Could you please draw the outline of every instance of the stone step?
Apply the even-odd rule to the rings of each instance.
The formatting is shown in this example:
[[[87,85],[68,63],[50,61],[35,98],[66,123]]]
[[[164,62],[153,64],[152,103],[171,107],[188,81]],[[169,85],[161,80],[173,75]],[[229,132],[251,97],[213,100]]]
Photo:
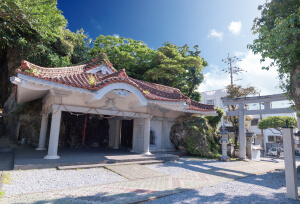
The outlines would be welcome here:
[[[104,164],[106,163],[100,164],[95,164],[81,165],[63,166],[58,166],[57,168],[60,170],[64,170],[81,169],[96,168],[109,166],[124,165],[135,164],[139,164],[143,165],[150,164],[164,163],[166,161],[162,160],[150,160],[146,161],[141,161],[125,162],[121,162],[110,164]]]
[[[47,160],[43,160],[44,162],[33,164],[27,163],[29,164],[15,164],[14,166],[14,170],[18,170],[39,169],[56,168],[60,167],[64,167],[77,166],[72,169],[81,168],[94,168],[98,166],[99,167],[107,165],[116,164],[121,165],[119,164],[124,164],[133,162],[135,163],[142,162],[140,163],[154,162],[152,161],[157,162],[157,161],[162,162],[175,161],[179,160],[179,156],[177,155],[165,154],[155,154],[151,155],[123,155],[111,156],[107,156],[107,159],[103,160],[87,162],[70,162],[70,163],[66,161],[62,162],[58,160],[57,163],[51,163],[54,161],[47,162]]]

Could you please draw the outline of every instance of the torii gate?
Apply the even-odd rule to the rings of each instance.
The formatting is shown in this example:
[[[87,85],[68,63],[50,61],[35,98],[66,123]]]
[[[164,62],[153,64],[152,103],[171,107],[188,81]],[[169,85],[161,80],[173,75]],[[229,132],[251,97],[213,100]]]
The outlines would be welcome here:
[[[238,98],[234,99],[230,98],[222,98],[223,105],[238,105],[238,110],[232,111],[227,111],[225,116],[239,116],[239,159],[246,159],[246,142],[245,119],[245,115],[271,114],[286,113],[294,113],[295,111],[290,108],[271,108],[271,102],[288,100],[284,94],[276,94],[272,95]],[[294,141],[293,132],[291,128],[284,128],[283,135],[284,144],[285,164],[287,193],[287,197],[298,200],[297,179],[295,161],[295,156]],[[245,109],[245,105],[253,103],[264,103],[264,109],[260,110],[249,110]],[[299,119],[298,122],[299,125]]]

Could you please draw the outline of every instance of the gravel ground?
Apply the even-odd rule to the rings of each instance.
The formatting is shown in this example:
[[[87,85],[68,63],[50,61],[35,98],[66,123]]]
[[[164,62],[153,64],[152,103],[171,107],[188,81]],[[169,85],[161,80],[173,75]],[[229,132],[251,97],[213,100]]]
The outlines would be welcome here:
[[[9,176],[11,179],[11,184],[3,184],[3,189],[6,196],[25,193],[29,193],[45,191],[84,186],[102,184],[110,183],[120,181],[125,181],[128,180],[110,171],[103,168],[95,168],[91,169],[67,170],[46,169],[38,170],[29,170],[9,171]]]
[[[240,161],[225,162],[221,162],[217,160],[206,159],[190,158],[180,158],[179,161],[172,162],[168,162],[161,164],[145,165],[149,168],[165,174],[172,175],[172,174],[187,173],[196,171],[198,172],[202,172],[211,169],[218,168],[222,168],[232,166],[248,164],[248,162]]]
[[[285,177],[283,172],[277,172],[279,171],[256,176],[252,176],[235,181],[224,183],[209,187],[202,188],[168,196],[149,202],[147,202],[152,204],[173,203],[215,203],[213,204],[235,203],[239,204],[268,203],[276,204],[283,203],[299,203],[299,201],[292,200],[286,198]],[[298,174],[298,187],[300,187],[300,177]]]

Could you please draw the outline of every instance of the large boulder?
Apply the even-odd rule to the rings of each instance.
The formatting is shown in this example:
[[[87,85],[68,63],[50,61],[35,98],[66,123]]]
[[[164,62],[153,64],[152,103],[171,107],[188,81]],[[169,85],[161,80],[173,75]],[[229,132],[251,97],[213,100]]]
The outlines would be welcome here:
[[[5,135],[15,142],[19,140],[19,143],[22,138],[26,138],[26,143],[37,147],[39,140],[39,135],[41,119],[42,100],[37,100],[26,103],[17,104],[15,100],[15,95],[13,91],[12,93],[6,102],[5,101],[3,112],[7,115],[4,117],[5,129]]]
[[[215,129],[210,126],[205,118],[195,118],[193,119],[188,119],[177,123],[172,126],[170,134],[170,139],[174,145],[177,150],[185,150],[188,154],[192,155],[199,156],[214,158],[218,157],[221,149],[219,143],[219,139],[215,133]]]

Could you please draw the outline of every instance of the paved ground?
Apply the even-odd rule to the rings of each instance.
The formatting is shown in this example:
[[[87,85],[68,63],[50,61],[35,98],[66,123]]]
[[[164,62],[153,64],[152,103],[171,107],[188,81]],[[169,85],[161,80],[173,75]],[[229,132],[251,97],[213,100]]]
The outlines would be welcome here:
[[[174,160],[176,156],[171,155],[164,152],[158,152],[151,155],[144,155],[130,152],[129,150],[122,149],[118,150],[104,147],[102,148],[81,148],[77,149],[67,148],[58,148],[58,154],[60,159],[51,160],[47,159],[43,159],[46,154],[47,156],[47,151],[37,151],[33,148],[29,147],[18,147],[15,151],[14,169],[33,169],[56,168],[59,166],[80,165],[88,164],[111,163],[121,161],[125,161],[160,160]],[[0,161],[0,171],[1,169],[1,160]],[[1,159],[1,153],[0,158]]]
[[[284,164],[282,160],[273,160],[269,159],[259,162],[237,162],[225,163],[214,160],[208,160],[188,158],[184,158],[177,162],[169,162],[165,164],[149,165],[141,167],[136,167],[136,165],[130,165],[118,166],[117,170],[112,169],[122,175],[132,175],[133,169],[135,168],[136,177],[132,177],[126,181],[122,181],[105,184],[99,184],[62,189],[36,193],[20,194],[9,196],[5,196],[1,199],[3,203],[42,203],[46,202],[51,203],[128,203],[139,202],[154,198],[187,191],[194,192],[193,196],[198,197],[191,201],[192,203],[205,201],[211,199],[209,202],[215,201],[220,203],[229,201],[234,198],[235,193],[243,197],[241,194],[248,188],[248,192],[255,192],[259,195],[264,188],[269,188],[268,185],[269,180],[259,176],[254,177],[254,180],[258,179],[256,184],[253,184],[251,176],[284,168]],[[216,186],[223,185],[228,186],[230,182],[241,182],[244,186],[240,193],[238,188],[231,189],[231,193],[226,194],[226,188],[220,189]],[[274,190],[280,192],[275,194],[285,200],[284,178],[279,185],[284,185],[280,188]],[[206,190],[207,195],[197,193],[206,188],[217,188],[215,192]],[[172,199],[157,203],[173,203]],[[268,195],[260,195],[268,202]],[[218,200],[213,200],[215,193],[218,197]],[[145,178],[145,168],[147,168],[147,175]],[[243,180],[244,176],[251,180]],[[183,202],[187,198],[183,196]],[[238,185],[233,183],[233,187]],[[250,200],[252,203],[256,200]],[[233,181],[238,179],[242,180],[235,181]]]
[[[284,172],[280,171],[272,172],[260,175],[247,177],[238,180],[219,184],[198,189],[196,189],[160,198],[147,203],[151,204],[172,203],[176,204],[181,203],[203,203],[226,204],[228,203],[233,204],[266,203],[279,204],[286,203],[295,204],[300,202],[291,199],[287,199],[285,194],[286,190],[285,185],[285,179]],[[300,176],[298,179],[298,185],[300,188]]]
[[[128,179],[132,180],[139,179],[156,177],[160,176],[164,176],[165,174],[159,172],[148,168],[145,166],[136,164],[134,165],[125,165],[107,166],[106,168]],[[140,173],[135,173],[138,172]]]

